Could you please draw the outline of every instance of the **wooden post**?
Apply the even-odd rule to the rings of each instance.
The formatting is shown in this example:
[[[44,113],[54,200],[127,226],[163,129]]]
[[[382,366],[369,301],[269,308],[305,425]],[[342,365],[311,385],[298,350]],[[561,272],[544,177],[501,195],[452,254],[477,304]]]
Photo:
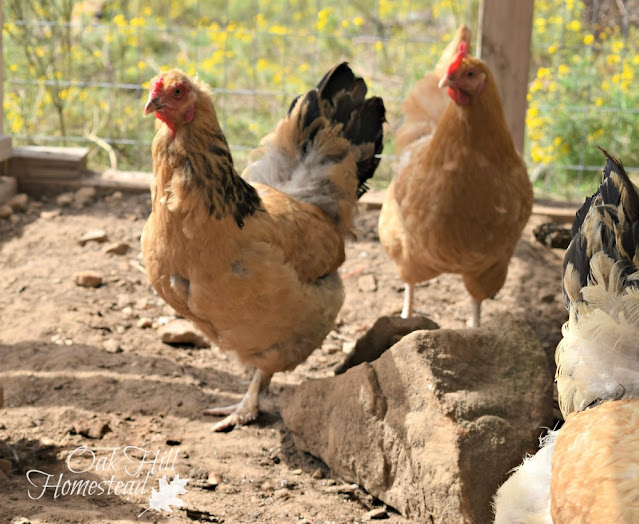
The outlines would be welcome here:
[[[478,56],[488,64],[495,76],[501,95],[506,118],[512,134],[515,146],[519,151],[523,151],[529,67],[534,0],[482,0],[480,12],[478,44]]]

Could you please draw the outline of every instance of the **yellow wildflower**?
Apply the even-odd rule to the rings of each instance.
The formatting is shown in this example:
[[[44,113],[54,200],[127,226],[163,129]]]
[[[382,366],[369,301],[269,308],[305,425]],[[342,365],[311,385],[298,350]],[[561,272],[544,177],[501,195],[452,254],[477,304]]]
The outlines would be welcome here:
[[[537,78],[542,79],[550,75],[550,71],[548,68],[544,67],[539,67],[539,68],[537,72]]]
[[[580,31],[582,28],[581,22],[578,20],[572,20],[572,21],[567,24],[566,23],[566,28],[569,30],[576,32]]]

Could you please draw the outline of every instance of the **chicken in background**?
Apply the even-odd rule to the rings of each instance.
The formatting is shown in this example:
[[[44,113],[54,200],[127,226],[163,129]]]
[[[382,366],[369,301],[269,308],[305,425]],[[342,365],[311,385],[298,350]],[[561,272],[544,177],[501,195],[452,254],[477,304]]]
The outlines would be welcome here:
[[[395,149],[398,156],[402,155],[408,146],[414,147],[420,140],[431,135],[435,128],[437,123],[447,106],[451,103],[451,99],[445,91],[438,86],[443,75],[445,75],[449,64],[453,61],[462,41],[466,43],[467,52],[471,54],[471,30],[463,23],[457,30],[453,38],[447,45],[434,69],[425,73],[422,79],[418,80],[408,93],[401,107],[403,118],[402,124],[395,133]]]
[[[479,327],[481,302],[497,293],[505,282],[509,261],[532,210],[533,193],[525,165],[515,147],[505,119],[497,85],[491,72],[484,62],[468,55],[466,42],[462,41],[456,56],[439,82],[439,88],[447,87],[447,93],[453,102],[448,104],[431,135],[419,136],[414,142],[404,146],[396,175],[388,188],[379,219],[379,234],[382,245],[395,264],[400,277],[405,283],[404,307],[401,315],[405,318],[412,315],[414,285],[445,273],[457,273],[462,275],[465,286],[472,299],[471,326]],[[414,92],[410,98],[420,98]]]
[[[238,405],[206,410],[206,414],[227,416],[213,427],[217,432],[250,422],[259,414],[259,392],[267,387],[274,372],[293,369],[318,347],[332,328],[345,296],[337,270],[345,259],[344,239],[350,228],[357,200],[379,163],[385,118],[384,102],[378,97],[366,98],[367,87],[363,79],[356,77],[345,62],[331,69],[314,89],[294,101],[287,115],[271,133],[241,177],[236,173],[227,141],[219,125],[208,86],[175,69],[153,78],[144,114],[154,113],[159,122],[152,148],[155,179],[152,189],[152,210],[142,235],[142,252],[150,282],[164,300],[186,318],[192,321],[222,349],[235,351],[242,362],[257,369],[246,394]]]
[[[619,161],[604,151],[607,157],[601,184],[592,198],[588,198],[577,214],[573,227],[573,239],[565,255],[563,286],[569,318],[562,330],[562,338],[556,352],[559,404],[566,421],[558,432],[553,432],[533,459],[527,459],[499,490],[495,498],[496,523],[629,523],[639,522],[639,430],[639,258],[639,194]]]

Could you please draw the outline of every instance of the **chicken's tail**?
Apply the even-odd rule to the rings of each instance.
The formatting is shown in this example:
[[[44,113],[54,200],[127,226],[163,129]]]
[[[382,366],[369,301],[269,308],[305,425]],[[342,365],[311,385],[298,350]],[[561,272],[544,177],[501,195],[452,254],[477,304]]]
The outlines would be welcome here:
[[[576,215],[573,227],[573,239],[565,255],[563,286],[565,302],[571,316],[562,329],[563,338],[556,350],[557,380],[560,407],[564,416],[606,399],[639,395],[639,194],[627,175],[620,161],[602,149],[607,158],[601,183],[595,194],[587,199]]]
[[[465,24],[460,25],[452,39],[445,48],[439,60],[434,69],[425,73],[423,78],[416,82],[410,90],[402,104],[403,123],[397,130],[395,134],[395,148],[398,155],[411,150],[409,146],[432,135],[441,116],[451,102],[446,90],[439,88],[438,84],[457,54],[460,43],[465,41],[468,54],[471,54],[471,31]],[[410,153],[404,157],[399,160],[406,160],[410,157]]]
[[[244,174],[250,181],[264,183],[287,193],[295,198],[316,205],[331,217],[344,230],[348,229],[355,201],[367,190],[366,183],[373,175],[380,161],[379,156],[382,150],[383,126],[385,119],[385,109],[382,99],[378,97],[366,98],[367,88],[363,79],[355,76],[347,63],[341,63],[326,73],[315,88],[293,100],[287,117],[281,121],[273,132],[263,140],[260,148],[253,153],[248,166]]]

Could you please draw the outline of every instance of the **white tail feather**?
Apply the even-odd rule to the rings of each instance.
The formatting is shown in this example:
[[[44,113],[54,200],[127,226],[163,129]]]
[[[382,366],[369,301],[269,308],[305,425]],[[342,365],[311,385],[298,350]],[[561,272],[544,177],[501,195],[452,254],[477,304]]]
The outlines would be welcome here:
[[[633,396],[639,393],[639,289],[624,287],[624,278],[621,266],[602,253],[597,253],[591,261],[591,283],[581,290],[584,302],[572,302],[570,309],[570,317],[562,329],[563,339],[558,346],[556,354],[557,370],[557,384],[561,409],[564,416],[573,411],[582,410],[596,400],[624,396]]]

